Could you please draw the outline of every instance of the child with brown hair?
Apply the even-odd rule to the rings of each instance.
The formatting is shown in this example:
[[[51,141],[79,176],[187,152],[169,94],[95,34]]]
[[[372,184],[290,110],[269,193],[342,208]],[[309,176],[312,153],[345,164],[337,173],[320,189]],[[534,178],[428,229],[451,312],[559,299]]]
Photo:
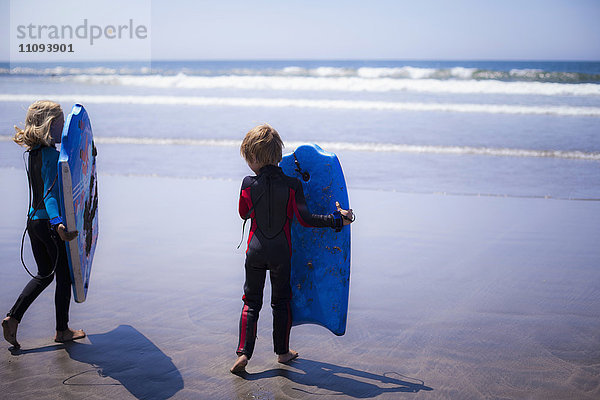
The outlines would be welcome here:
[[[52,281],[56,274],[55,308],[56,316],[56,333],[54,338],[55,342],[64,342],[85,337],[83,330],[71,330],[68,326],[68,315],[71,296],[71,281],[66,251],[65,241],[73,240],[77,235],[78,231],[68,232],[59,211],[59,191],[57,166],[59,154],[54,143],[60,143],[64,122],[64,115],[60,105],[52,101],[43,100],[32,103],[28,110],[24,129],[15,128],[16,132],[13,139],[16,143],[27,148],[28,158],[28,179],[32,196],[27,222],[27,229],[30,239],[33,253],[38,269],[37,275],[33,277],[23,290],[12,308],[2,322],[4,338],[16,348],[20,347],[16,337],[18,325],[29,306]]]
[[[277,131],[267,124],[263,124],[254,128],[247,133],[242,143],[240,151],[250,168],[256,175],[244,177],[239,202],[239,214],[245,220],[251,218],[251,225],[246,252],[244,294],[242,298],[244,303],[239,324],[239,343],[236,352],[238,358],[230,370],[233,374],[243,372],[254,350],[258,317],[261,310],[266,271],[269,270],[272,290],[271,303],[273,314],[273,339],[274,349],[280,363],[286,363],[298,356],[297,352],[289,349],[289,338],[292,321],[290,305],[291,295],[290,279],[292,250],[290,228],[294,215],[303,226],[339,228],[352,222],[353,217],[352,210],[342,210],[337,202],[337,212],[327,215],[311,214],[307,207],[301,183],[298,179],[286,176],[277,165],[281,160],[283,143]]]

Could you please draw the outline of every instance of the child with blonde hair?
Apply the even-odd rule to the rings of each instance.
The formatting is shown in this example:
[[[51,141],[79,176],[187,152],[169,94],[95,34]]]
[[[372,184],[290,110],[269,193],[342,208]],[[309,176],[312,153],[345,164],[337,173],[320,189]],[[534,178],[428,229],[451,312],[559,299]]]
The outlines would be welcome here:
[[[351,223],[353,218],[352,210],[342,210],[337,202],[337,212],[327,215],[311,214],[307,207],[301,183],[298,179],[286,176],[277,165],[281,160],[283,143],[277,131],[265,123],[249,131],[243,140],[240,151],[250,168],[256,175],[244,177],[239,200],[239,214],[244,220],[251,219],[251,225],[246,253],[243,304],[239,325],[239,341],[236,353],[239,356],[230,370],[233,374],[243,372],[253,354],[256,337],[257,323],[262,302],[266,271],[269,270],[272,290],[271,303],[273,314],[273,339],[274,349],[279,363],[287,363],[298,356],[297,352],[289,349],[289,338],[292,321],[290,304],[291,296],[290,278],[292,249],[290,227],[294,214],[302,226],[340,228]]]
[[[59,154],[54,143],[60,143],[64,121],[64,114],[59,104],[48,100],[41,100],[31,104],[26,115],[25,128],[21,129],[15,126],[16,133],[13,138],[16,143],[26,148],[29,155],[27,172],[30,188],[31,200],[26,229],[30,238],[32,250],[38,269],[37,273],[25,287],[2,323],[4,338],[16,348],[20,347],[16,337],[18,325],[29,306],[52,281],[56,274],[55,306],[56,318],[56,332],[54,340],[60,343],[85,337],[83,330],[73,330],[68,327],[68,315],[71,296],[71,281],[66,251],[65,241],[73,240],[77,235],[78,231],[68,232],[61,217],[59,207],[59,191],[57,166]]]

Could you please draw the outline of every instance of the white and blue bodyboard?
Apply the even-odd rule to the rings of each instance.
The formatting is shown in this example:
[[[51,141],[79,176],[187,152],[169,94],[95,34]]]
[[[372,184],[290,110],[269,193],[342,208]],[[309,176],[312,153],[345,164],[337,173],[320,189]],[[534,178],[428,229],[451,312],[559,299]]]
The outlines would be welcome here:
[[[292,290],[292,325],[315,324],[325,327],[338,336],[345,334],[348,308],[350,269],[350,226],[344,226],[339,233],[330,228],[308,228],[301,226],[295,218],[291,225],[292,255],[291,284]],[[324,151],[315,144],[299,146],[294,153],[284,156],[279,166],[286,175],[298,178],[302,183],[308,208],[312,214],[329,214],[336,211],[336,200],[344,210],[349,208],[348,193],[342,169],[336,154]]]
[[[60,202],[61,210],[68,231],[79,231],[78,237],[70,242],[66,242],[69,268],[71,275],[74,298],[77,303],[85,302],[90,279],[92,263],[98,236],[98,197],[95,150],[91,125],[87,112],[81,104],[75,104],[65,123],[62,134],[60,155],[58,164],[59,178],[59,183],[61,190]]]

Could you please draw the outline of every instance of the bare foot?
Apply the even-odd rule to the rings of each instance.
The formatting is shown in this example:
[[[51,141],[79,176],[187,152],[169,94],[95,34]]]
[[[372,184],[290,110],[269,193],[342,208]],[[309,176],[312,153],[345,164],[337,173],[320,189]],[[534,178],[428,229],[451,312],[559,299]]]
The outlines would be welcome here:
[[[16,336],[17,332],[17,328],[19,323],[15,318],[11,317],[7,317],[3,319],[2,324],[3,332],[5,340],[15,347],[19,349],[20,345],[17,341]]]
[[[243,372],[245,372],[245,368],[248,363],[248,357],[245,355],[240,355],[230,370],[230,372],[235,374]]]
[[[288,353],[278,355],[278,362],[281,363],[287,363],[292,360],[298,357],[298,352],[291,350],[289,350]]]
[[[73,330],[69,328],[63,331],[57,331],[56,335],[55,336],[54,341],[59,343],[63,343],[83,338],[86,336],[85,332],[82,330]]]

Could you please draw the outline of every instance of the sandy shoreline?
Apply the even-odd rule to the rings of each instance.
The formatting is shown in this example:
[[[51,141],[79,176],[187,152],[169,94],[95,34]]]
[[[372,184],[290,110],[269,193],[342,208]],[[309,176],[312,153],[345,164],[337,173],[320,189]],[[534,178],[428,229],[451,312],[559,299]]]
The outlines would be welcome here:
[[[206,399],[362,398],[393,399],[401,397],[462,399],[479,398],[591,399],[600,397],[600,202],[449,196],[351,190],[350,199],[359,219],[353,229],[353,244],[350,309],[347,334],[339,338],[314,325],[293,328],[291,342],[302,358],[288,366],[278,365],[272,352],[268,292],[259,324],[257,348],[244,380],[227,372],[234,358],[243,281],[243,249],[235,250],[241,235],[241,223],[235,211],[240,182],[100,175],[99,180],[100,197],[100,234],[88,301],[71,306],[71,327],[84,328],[90,337],[79,343],[58,346],[53,344],[53,287],[44,292],[28,311],[18,333],[24,350],[16,355],[4,350],[0,359],[0,392],[8,398],[71,398]],[[6,312],[28,279],[19,262],[19,247],[27,201],[27,189],[24,171],[2,168],[0,177],[4,187],[13,189],[0,197],[5,216],[0,231],[0,281],[4,283],[0,303]],[[34,265],[27,246],[27,263]]]

